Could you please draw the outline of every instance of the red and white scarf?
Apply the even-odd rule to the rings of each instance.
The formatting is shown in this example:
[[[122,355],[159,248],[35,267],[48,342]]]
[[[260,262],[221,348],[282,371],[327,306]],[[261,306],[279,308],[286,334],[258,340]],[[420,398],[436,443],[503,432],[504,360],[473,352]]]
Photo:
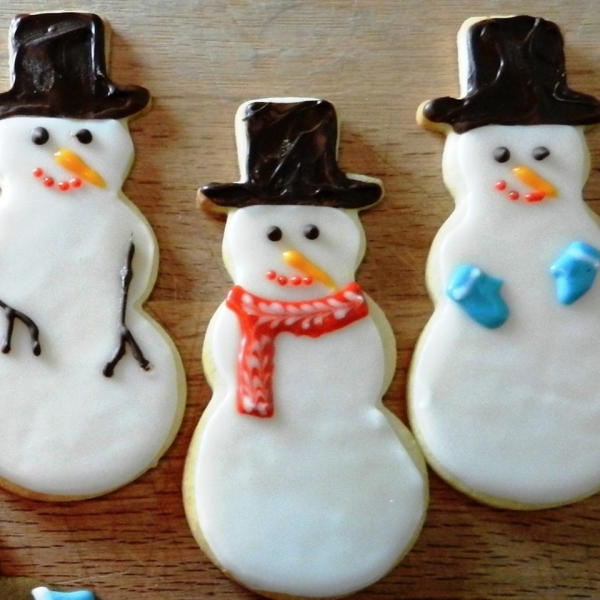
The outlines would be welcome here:
[[[246,291],[240,286],[234,286],[228,294],[226,304],[238,317],[241,329],[240,349],[238,354],[237,393],[237,408],[240,413],[263,418],[272,417],[274,412],[272,381],[274,369],[274,340],[279,333],[288,332],[298,336],[308,336],[314,338],[340,329],[368,315],[368,308],[364,294],[357,283],[351,283],[340,291],[328,296],[314,300],[294,302],[268,300],[254,295]]]

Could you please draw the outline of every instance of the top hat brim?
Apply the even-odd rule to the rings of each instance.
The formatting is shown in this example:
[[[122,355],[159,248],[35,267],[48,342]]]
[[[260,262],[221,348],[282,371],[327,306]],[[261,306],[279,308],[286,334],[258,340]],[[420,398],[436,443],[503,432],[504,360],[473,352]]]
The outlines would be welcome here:
[[[296,188],[291,194],[289,190],[271,191],[252,182],[228,183],[211,183],[204,186],[200,190],[203,196],[222,209],[239,208],[260,204],[279,205],[309,205],[351,209],[364,209],[376,203],[383,196],[383,187],[374,180],[360,179],[354,179],[346,176],[334,185],[330,184],[310,187],[301,192]]]
[[[108,94],[98,98],[90,97],[82,101],[82,97],[66,96],[62,94],[54,96],[50,95],[39,99],[26,92],[21,92],[15,88],[0,94],[0,119],[19,116],[41,116],[61,118],[86,119],[116,119],[127,118],[141,112],[149,105],[150,97],[148,90],[140,86],[118,86],[111,84]]]
[[[592,96],[568,90],[568,93],[554,95],[542,102],[532,99],[517,110],[511,110],[500,94],[492,99],[483,94],[477,94],[463,98],[441,97],[426,102],[420,109],[419,122],[426,126],[449,126],[457,133],[464,133],[472,129],[488,125],[530,125],[551,124],[575,126],[593,125],[600,122],[600,102]]]

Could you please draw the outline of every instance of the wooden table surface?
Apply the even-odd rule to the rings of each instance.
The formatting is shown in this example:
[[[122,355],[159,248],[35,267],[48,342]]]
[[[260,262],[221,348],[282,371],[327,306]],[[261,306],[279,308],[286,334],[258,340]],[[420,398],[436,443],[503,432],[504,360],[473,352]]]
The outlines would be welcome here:
[[[246,99],[285,95],[323,97],[334,103],[343,121],[340,162],[346,171],[381,177],[386,187],[386,199],[363,215],[369,250],[357,278],[384,309],[396,333],[399,366],[385,403],[406,421],[405,391],[407,370],[416,340],[432,310],[424,285],[424,268],[431,240],[454,206],[441,180],[442,138],[416,127],[414,113],[421,100],[458,92],[455,37],[462,22],[468,16],[521,13],[523,3],[497,1],[283,0],[190,0],[186,2],[46,1],[36,9],[80,9],[101,13],[113,26],[111,74],[116,82],[141,84],[152,90],[153,110],[131,126],[138,156],[124,190],[151,222],[161,247],[160,275],[147,307],[172,335],[183,357],[189,388],[186,413],[180,433],[158,467],[124,488],[103,498],[68,504],[35,502],[0,490],[0,568],[5,575],[26,575],[71,588],[88,587],[103,600],[249,599],[255,596],[232,582],[205,558],[191,536],[180,499],[182,470],[191,435],[211,395],[201,370],[200,350],[207,323],[231,284],[220,258],[223,222],[196,209],[196,188],[209,181],[234,181],[238,175],[232,122],[237,106]],[[388,577],[356,596],[362,600],[378,598],[454,598],[579,599],[600,597],[600,495],[565,508],[523,513],[491,509],[471,501],[431,474],[431,502],[425,527],[414,549]],[[527,12],[557,21],[565,35],[569,82],[575,89],[600,96],[600,5],[593,1],[538,1],[527,2]],[[584,197],[600,213],[600,130],[588,133],[594,167]],[[0,7],[0,29],[7,34],[12,15],[30,10],[33,3],[14,1]],[[0,44],[1,88],[8,87],[8,59],[4,44]]]

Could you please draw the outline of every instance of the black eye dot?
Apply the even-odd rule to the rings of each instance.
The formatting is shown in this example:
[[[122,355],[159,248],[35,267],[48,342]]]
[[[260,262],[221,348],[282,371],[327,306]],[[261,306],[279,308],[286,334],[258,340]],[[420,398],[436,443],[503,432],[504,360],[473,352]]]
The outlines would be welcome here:
[[[510,158],[510,151],[505,147],[497,147],[493,153],[494,158],[497,162],[502,163],[507,162]]]
[[[270,241],[276,242],[282,239],[282,231],[279,227],[275,226],[270,226],[267,232],[267,236]]]
[[[87,129],[80,129],[75,135],[79,142],[83,144],[90,144],[93,138],[92,133]]]
[[[550,152],[548,148],[541,146],[534,148],[533,152],[532,150],[532,155],[534,159],[539,161],[543,160],[550,155]]]
[[[305,226],[303,233],[306,238],[310,240],[314,240],[318,238],[320,232],[317,226],[310,224]]]
[[[47,129],[43,127],[36,127],[31,134],[31,139],[34,144],[38,145],[42,145],[46,143],[49,139],[49,133]]]

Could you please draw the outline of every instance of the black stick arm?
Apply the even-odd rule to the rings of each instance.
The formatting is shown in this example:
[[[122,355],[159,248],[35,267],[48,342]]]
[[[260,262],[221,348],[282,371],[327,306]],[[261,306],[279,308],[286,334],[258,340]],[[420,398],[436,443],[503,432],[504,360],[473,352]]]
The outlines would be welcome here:
[[[107,377],[111,378],[117,365],[126,353],[126,346],[129,345],[133,356],[143,370],[149,370],[151,365],[144,355],[132,334],[125,324],[129,290],[133,275],[132,263],[135,252],[135,246],[132,240],[130,240],[127,253],[125,265],[120,272],[122,287],[120,310],[119,343],[111,358],[106,364],[103,370],[103,374]]]

